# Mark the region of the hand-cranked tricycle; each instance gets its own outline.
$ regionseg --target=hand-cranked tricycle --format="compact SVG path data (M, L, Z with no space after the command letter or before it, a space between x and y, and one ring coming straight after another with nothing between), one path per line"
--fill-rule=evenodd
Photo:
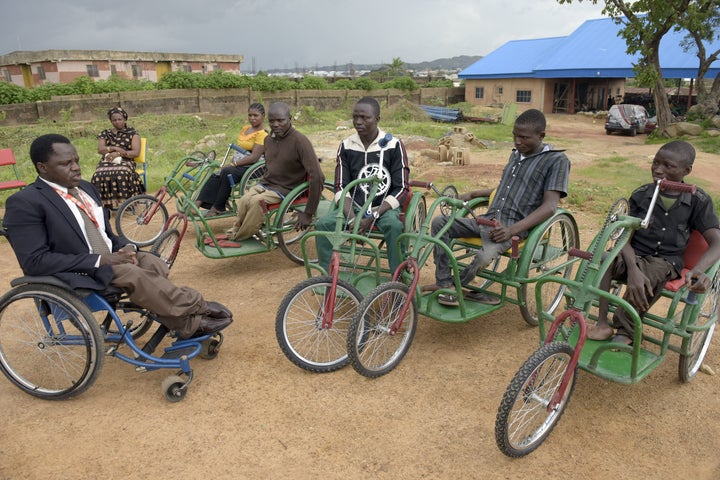
M202 188L211 176L219 174L218 170L222 168L231 152L242 148L230 143L221 163L216 161L214 151L207 154L195 152L181 159L166 178L164 184L155 195L147 194L133 196L121 204L116 214L115 223L117 233L124 236L139 246L152 245L163 232L169 217L168 210L165 204L172 198L176 198L176 210L189 216L191 212L185 212L182 206L186 199L194 202ZM233 186L233 198L240 196L261 177L265 170L264 160L262 159L248 167L240 182ZM230 201L227 216L234 214L235 201Z
M440 321L454 323L465 322L496 310L508 303L518 305L525 321L531 325L537 325L538 314L536 300L528 295L529 285L538 278L547 276L568 278L572 271L572 262L565 260L567 252L579 244L576 222L568 211L560 208L548 219L532 229L526 239L521 242L515 237L511 249L477 274L476 284L463 285L459 273L474 258L481 243L480 238L460 238L447 244L441 239L451 225L453 218L473 217L480 224L494 226L495 222L476 215L473 210L491 199L480 198L467 202L460 199L442 197L435 200L418 232L409 231L401 235L400 241L407 241L409 246L407 258L394 273L392 281L380 284L363 299L348 327L347 346L350 362L358 373L373 378L386 374L398 365L411 345L417 325L418 313ZM420 271L435 247L447 253L453 273L454 285L424 293L418 284ZM431 218L441 205L451 206L450 219L434 236L430 232ZM564 295L565 287L561 285L554 289L544 289L543 296L550 311L558 307ZM457 295L458 306L445 306L437 300L441 294ZM495 297L496 301L492 304L478 300L475 292Z
M563 209L534 229L522 245L516 245L515 254L500 258L480 274L481 284L470 288L475 291L487 291L494 283L500 286L498 305L487 305L462 298L463 289L457 272L473 257L478 246L475 239L461 239L447 246L441 239L451 222L435 236L428 234L432 214L438 210L454 219L473 214L473 209L489 199L477 199L470 203L458 199L454 188L452 196L441 196L433 202L427 215L424 196L416 190L412 195L405 211L404 230L398 241L408 248L407 259L393 272L380 267L384 254L373 233L361 235L357 227L368 212L382 179L373 176L352 181L339 197L341 203L353 188L364 185L369 189L366 204L356 207L353 221L345 222L342 202L337 208L336 229L331 232L314 232L309 235L325 235L333 245L333 255L327 272L314 265L305 265L309 276L315 268L321 270L321 276L308 278L289 291L280 305L276 318L276 336L282 350L293 363L309 371L328 372L340 368L350 362L359 373L369 377L376 377L389 372L399 363L409 348L416 329L418 312L442 321L463 322L498 309L506 302L519 305L528 323L537 324L537 314L534 299L527 296L527 285L540 275L570 275L571 263L564 259L568 250L578 246L577 226L571 215ZM425 264L435 245L448 251L455 273L453 288L422 294L418 284L420 265ZM458 293L460 306L453 308L438 304L437 299L441 293ZM555 292L547 292L555 308L559 305L564 289L561 285ZM413 186L435 187L430 183L413 182Z
M599 282L636 229L647 227L660 190L693 191L695 186L661 180L657 184L646 218L642 219L624 215L626 210L621 201L619 209L611 209L604 226L591 243L588 251L573 249L568 253L578 267L574 278L544 275L536 280L535 292L540 318L539 329L542 346L528 358L509 384L498 410L495 427L497 445L507 456L518 457L532 452L547 438L567 407L575 385L578 367L607 380L629 384L639 382L663 361L669 350L680 354L679 375L682 382L688 382L699 370L710 343L717 320L720 295L720 261L716 261L705 273L712 280L710 289L701 294L689 291L683 273L679 279L666 283L660 299L651 310L642 316L626 301L618 295L620 286L610 292L599 288ZM597 318L599 299L606 299L612 311L622 308L634 323L633 342L629 345L607 340L598 341L587 338L586 320ZM566 289L567 309L554 318L543 306L542 290L548 287ZM691 270L708 245L698 232L693 232L685 254L685 268Z

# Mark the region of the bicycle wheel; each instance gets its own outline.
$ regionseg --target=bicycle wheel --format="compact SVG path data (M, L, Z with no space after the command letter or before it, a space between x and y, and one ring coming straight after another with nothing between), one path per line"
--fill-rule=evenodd
M579 238L575 222L566 214L560 214L545 228L533 250L527 274L529 280L551 272L559 277L570 278L572 271L572 265L567 265L561 268L559 266L567 261L569 248L579 248ZM526 283L521 286L521 298L525 304L520 306L521 313L525 321L532 326L538 326L538 314L535 296L535 283ZM567 286L550 282L543 285L542 292L542 304L545 312L552 314L561 303ZM524 276L519 271L518 276ZM527 244L525 248L531 248Z
M516 374L506 390L498 410L495 425L495 437L498 448L508 457L520 457L530 453L542 444L561 417L568 403L575 386L577 367L576 365L562 398L553 408L549 409L550 401L557 391L568 368L573 349L569 344L558 342L552 342L543 346L531 355Z
M456 187L452 185L447 185L441 192L441 196L452 198L456 199L459 198L459 193ZM443 202L439 206L441 214L448 216L452 214L452 207Z
M240 191L240 196L247 192L250 188L257 184L265 173L266 171L266 166L264 161L262 162L257 162L249 167L243 176L241 180Z
M716 273L714 277L710 288L705 294L700 304L697 308L697 317L691 325L699 327L704 326L712 322L711 326L705 330L693 332L690 338L684 339L682 345L682 351L690 352L686 355L681 354L679 360L679 377L682 382L689 382L696 374L699 370L705 357L711 341L717 321L719 300L720 296L720 273ZM686 304L686 309L690 306Z
M400 311L410 298L409 287L399 282L388 282L376 287L361 303L350 325L347 338L347 348L352 366L360 374L370 378L374 378L387 374L397 366L410 348L417 326L417 305L414 297L399 328L393 331L394 323L399 320Z
M301 240L306 234L314 229L313 224L306 230L298 231L294 229L298 212L304 211L306 202L301 199L307 196L307 189L295 195L278 214L281 220L280 229L276 232L277 244L287 257L294 262L303 265L306 258L309 263L317 263L317 250L315 241L315 237L310 237L305 243L305 256L303 256ZM329 206L333 200L334 194L332 187L326 184L321 193L320 202L318 206L318 212L325 212L329 211Z
M153 244L150 253L159 257L167 264L169 268L172 267L178 252L180 244L180 234L178 230L173 228L162 233Z
M412 219L412 223L409 227L411 232L419 233L421 226L425 222L427 213L427 208L426 201L424 197L420 197L415 211Z
M281 303L276 316L276 337L282 351L291 362L299 367L312 372L321 373L335 371L347 365L348 359L346 344L348 326L363 297L356 288L349 283L338 279L332 315L332 328L323 328L322 323L333 278L328 276L310 278L301 282L287 293Z
M132 197L124 202L118 209L115 221L116 230L118 234L123 236L140 247L151 245L156 241L161 234L168 217L168 213L164 204L158 201L156 197L146 194Z
M80 394L94 383L102 367L104 357L102 348L104 340L99 326L89 309L82 300L69 291L54 286L41 284L26 284L14 288L0 298L0 369L9 380L28 394L45 399L64 399Z

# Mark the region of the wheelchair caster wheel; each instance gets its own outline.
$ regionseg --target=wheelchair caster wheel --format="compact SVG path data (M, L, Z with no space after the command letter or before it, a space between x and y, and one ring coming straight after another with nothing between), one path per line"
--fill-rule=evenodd
M186 383L184 379L177 375L171 375L163 380L161 387L163 393L168 401L173 402L179 402L184 398L187 392Z
M204 340L201 344L201 350L199 354L200 358L207 359L212 359L216 358L219 352L219 348L222 343L222 338L221 335L219 339L211 338Z

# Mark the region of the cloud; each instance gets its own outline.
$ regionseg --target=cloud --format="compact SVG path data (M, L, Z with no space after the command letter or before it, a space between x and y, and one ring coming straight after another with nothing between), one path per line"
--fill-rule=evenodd
M127 0L123 2L98 4L92 0L69 0L59 3L53 0L15 1L4 6L0 26L0 44L6 49L2 54L17 50L72 49L95 49L240 54L245 56L247 71L253 58L258 69L306 67L348 63L387 63L398 57L410 63L460 55L485 55L509 40L568 35L585 20L601 17L602 7L587 2L559 5L555 0L514 0L510 2L491 0L371 0L353 2L329 0L208 0L201 2L186 0L165 1Z

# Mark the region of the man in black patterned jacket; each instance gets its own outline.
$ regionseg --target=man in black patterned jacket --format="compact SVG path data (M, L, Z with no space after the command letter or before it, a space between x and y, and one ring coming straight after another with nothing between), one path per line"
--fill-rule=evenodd
M394 271L402 260L401 248L397 240L403 229L403 224L400 218L401 209L410 195L408 158L402 141L396 138L386 139L386 133L378 128L380 117L380 105L374 98L364 97L357 102L353 110L353 123L356 133L343 141L338 148L335 176L335 202L339 201L342 190L353 180L379 174L382 180L372 204L372 212L364 215L359 229L360 233L366 232L374 225L384 234L390 269ZM347 220L354 218L358 208L364 204L370 189L370 184L362 184L349 193L344 203L344 215ZM326 237L318 236L317 241L319 264L327 271L332 253L332 244ZM319 231L332 231L335 227L336 209L317 221L315 228ZM380 162L382 148L382 165Z

